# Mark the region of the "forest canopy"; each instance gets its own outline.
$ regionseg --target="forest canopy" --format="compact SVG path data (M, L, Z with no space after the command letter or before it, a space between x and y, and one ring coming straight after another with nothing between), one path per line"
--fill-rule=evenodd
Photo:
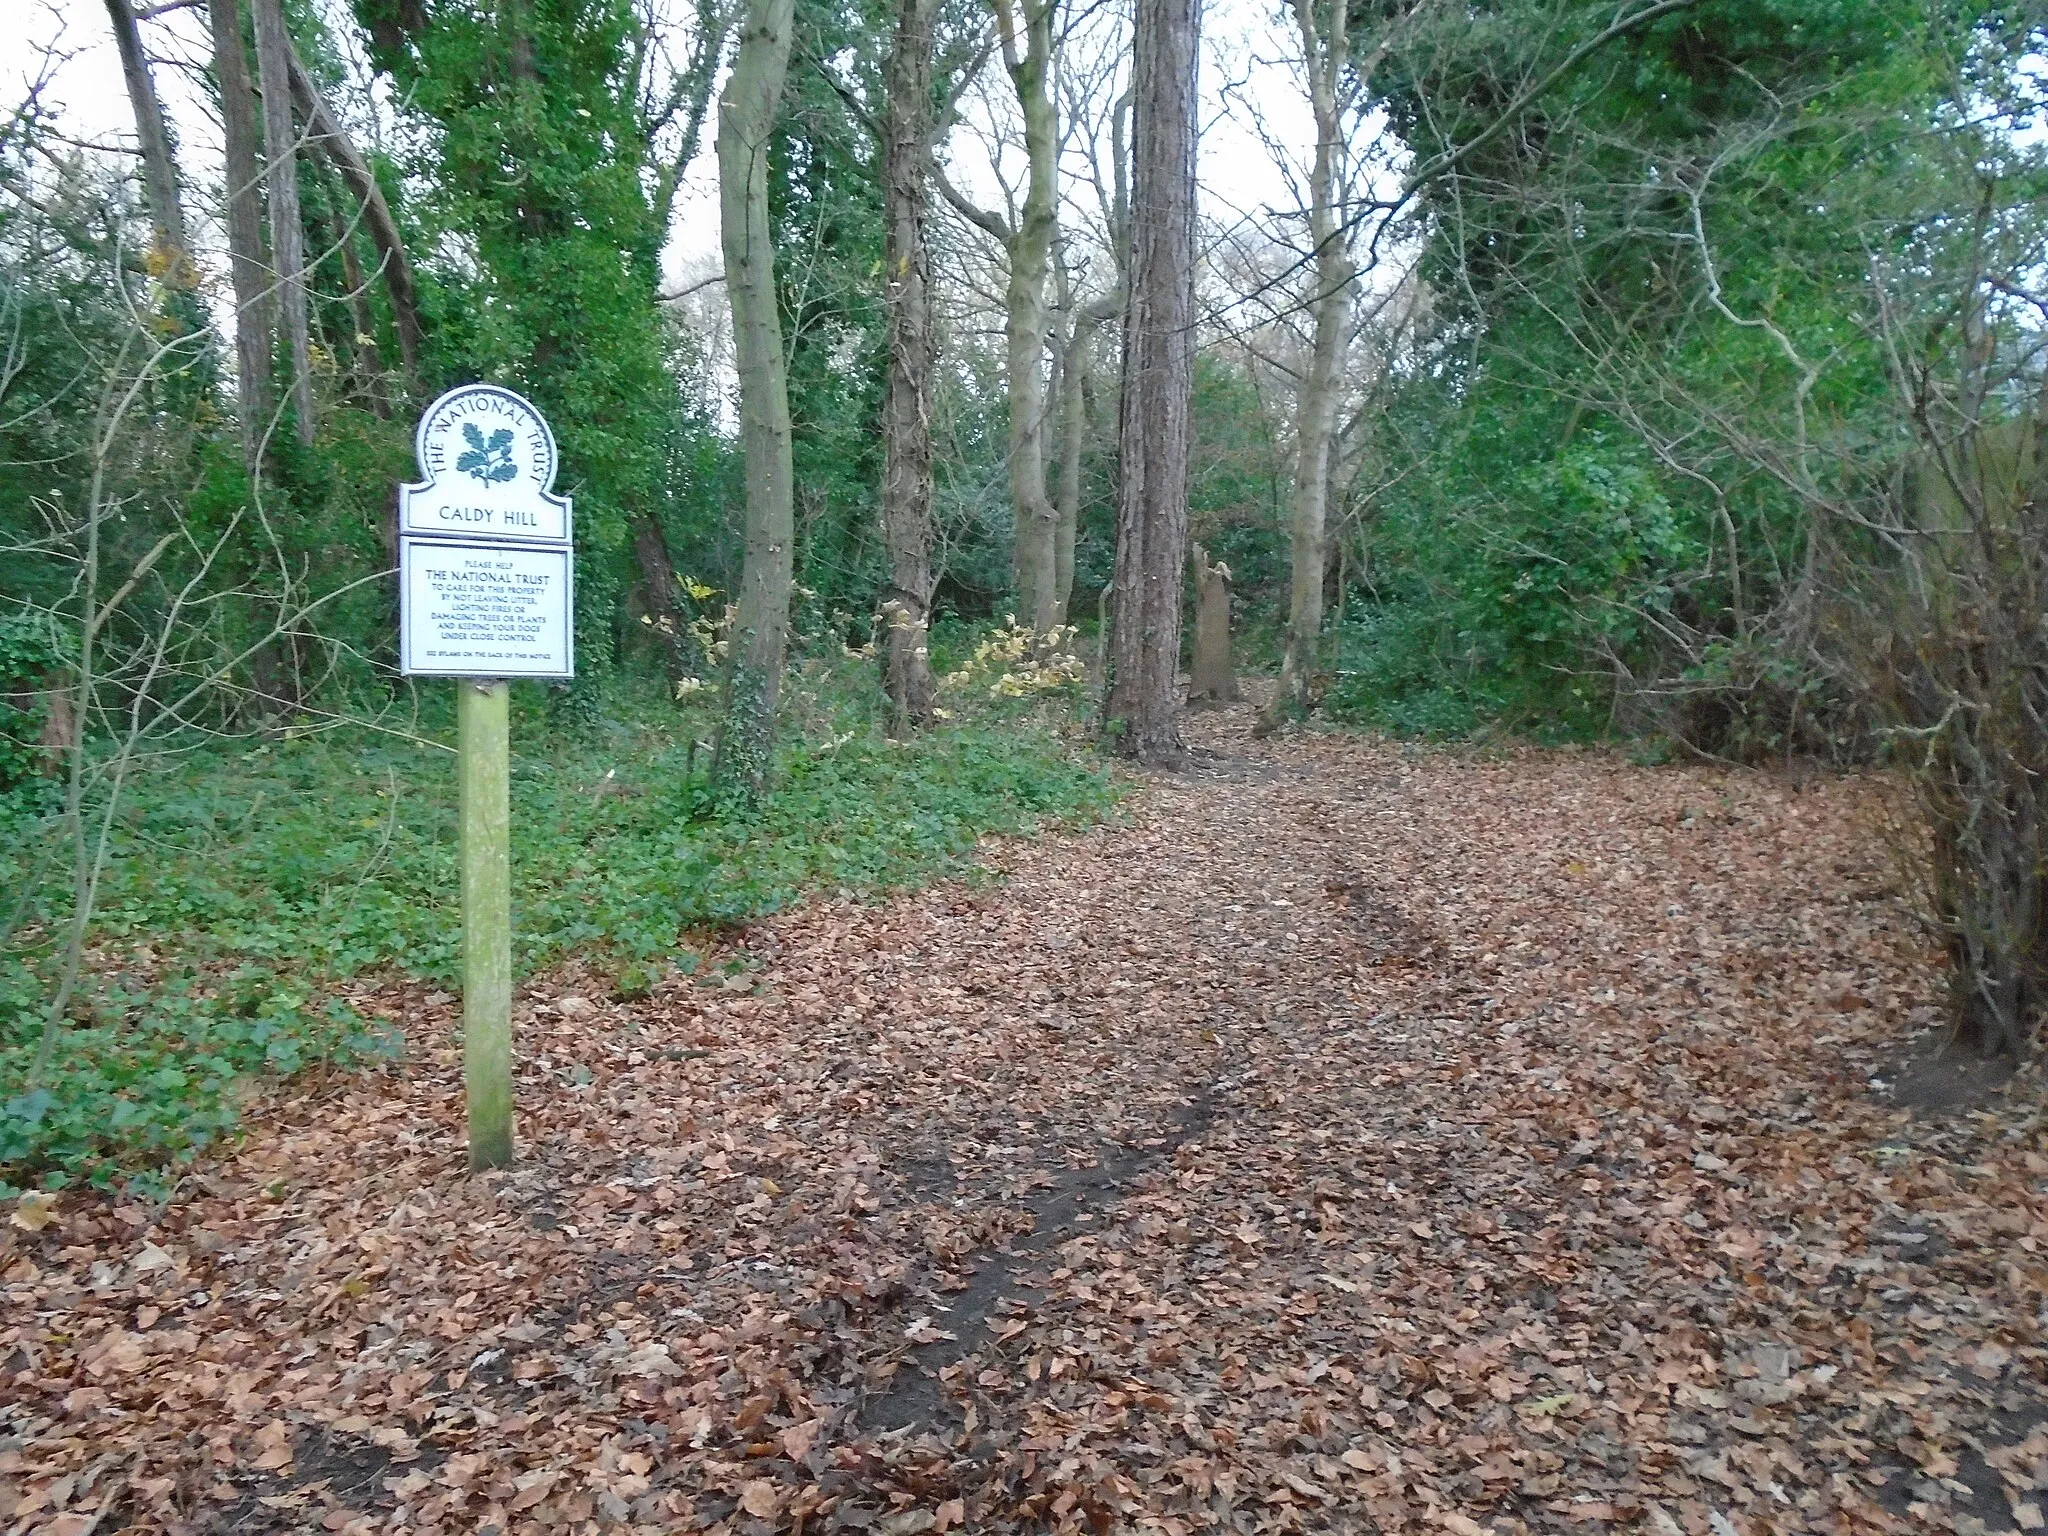
M1320 545L1316 653L1293 661L1335 713L1419 731L1651 732L1709 753L1858 750L1856 709L1818 648L1822 555L1864 566L1873 508L1930 431L1929 394L2022 414L2038 371L2040 32L2022 7L1695 0L1688 4L1303 7L1261 19L1294 56L1248 99L1211 83L1220 111L1310 126L1299 143L1264 127L1277 195L1254 209L1202 205L1191 536L1228 564L1249 654L1277 654L1301 626L1290 553ZM183 531L126 601L153 614L228 520L263 513L212 557L213 643L253 642L286 583L320 615L292 644L256 644L223 672L219 709L287 709L322 686L388 687L388 508L415 408L449 383L488 377L523 389L557 425L579 517L579 650L587 675L717 672L687 641L696 588L736 592L741 552L733 338L716 270L678 285L661 270L690 178L708 163L719 82L745 18L734 7L561 3L503 10L364 0L352 11L252 3L161 43L177 59L204 41L198 104L235 167L176 143L146 53L179 13L136 22L141 155L78 148L41 82L12 107L5 138L11 353L5 449L16 624L62 623L76 532L95 477L129 509L103 560L131 569L174 521ZM1114 558L1117 356L1129 222L1129 16L1110 10L933 4L919 15L915 174L929 341L931 617L1091 622ZM797 583L820 623L862 643L891 594L883 468L891 319L889 117L896 16L803 1L766 147L774 296L787 362ZM89 427L117 386L136 391L117 422ZM1294 526L1308 493L1326 503L1317 531ZM294 136L284 162L262 151L262 132ZM278 243L302 253L273 284Z

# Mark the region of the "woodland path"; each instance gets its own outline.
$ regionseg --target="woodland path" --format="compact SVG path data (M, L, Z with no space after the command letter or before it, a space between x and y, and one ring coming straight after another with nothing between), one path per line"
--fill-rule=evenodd
M1892 885L1867 781L1631 766L1597 754L1458 755L1317 735L1253 745L1244 710L1195 717L1190 733L1216 755L1145 785L1120 824L990 849L1000 880L951 884L875 905L822 901L749 931L718 974L624 1004L572 969L522 999L521 1167L506 1176L463 1177L449 999L391 987L358 1000L407 1024L411 1062L298 1089L255 1108L246 1147L194 1176L168 1211L75 1203L44 1233L5 1232L0 1272L0 1529L69 1535L178 1526L192 1531L943 1530L1730 1532L2033 1529L2048 1459L2041 1323L2047 1163L2031 1088L1949 1117L1913 1118L1873 1088L1936 1015L1938 972Z

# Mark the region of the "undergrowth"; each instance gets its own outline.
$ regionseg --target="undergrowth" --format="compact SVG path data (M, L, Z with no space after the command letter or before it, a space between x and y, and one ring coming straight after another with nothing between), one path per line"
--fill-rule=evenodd
M1509 666L1483 633L1459 626L1425 604L1414 602L1354 603L1340 618L1334 639L1338 664L1322 703L1326 716L1337 723L1380 730L1401 738L1449 742L1497 731L1551 745L1602 739L1612 734L1612 693L1609 681L1555 667Z
M30 900L0 963L0 1185L153 1180L232 1127L245 1079L400 1050L334 996L330 983L375 969L451 983L460 965L455 758L431 740L336 730L204 749L134 782L118 815L93 930L93 979L63 1025L50 1069L30 1082L68 890L47 849L55 828L23 818L0 834L0 883ZM547 732L540 690L516 690L512 776L515 968L529 974L573 952L594 953L632 993L670 969L694 966L687 935L743 924L817 889L874 892L958 869L981 835L1100 815L1115 794L1106 772L1069 752L1040 708L976 709L908 743L887 742L875 727L866 668L811 666L794 679L772 795L751 814L722 805L707 785L712 708L680 709L656 698L614 700L594 738L578 743Z

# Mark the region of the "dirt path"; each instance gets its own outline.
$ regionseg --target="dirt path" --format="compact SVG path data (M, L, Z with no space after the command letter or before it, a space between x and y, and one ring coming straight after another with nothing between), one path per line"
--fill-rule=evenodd
M1254 748L1230 713L1192 727L1219 754L1147 787L1124 825L991 850L1003 879L868 906L822 903L750 932L725 980L612 1004L571 973L533 990L522 1030L522 1167L501 1178L462 1177L447 1000L381 993L417 1045L413 1061L266 1105L244 1152L201 1171L167 1212L73 1204L58 1225L0 1246L0 1529L79 1536L128 1528L249 1531L922 1530L1823 1532L2036 1528L2048 1461L2041 1325L2046 1157L2028 1105L1916 1122L1871 1087L1935 1015L1937 976L1859 809L1868 787L1530 753L1488 761L1317 737Z

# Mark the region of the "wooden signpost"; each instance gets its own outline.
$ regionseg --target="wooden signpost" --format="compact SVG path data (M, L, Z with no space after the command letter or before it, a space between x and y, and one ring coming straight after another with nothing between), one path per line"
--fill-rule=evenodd
M401 671L408 676L457 678L465 1077L471 1168L507 1167L513 1157L511 997L508 678L566 679L573 676L573 568L570 499L551 493L558 458L552 433L538 411L519 395L492 385L467 385L445 393L423 414L415 438L423 481L399 488Z

